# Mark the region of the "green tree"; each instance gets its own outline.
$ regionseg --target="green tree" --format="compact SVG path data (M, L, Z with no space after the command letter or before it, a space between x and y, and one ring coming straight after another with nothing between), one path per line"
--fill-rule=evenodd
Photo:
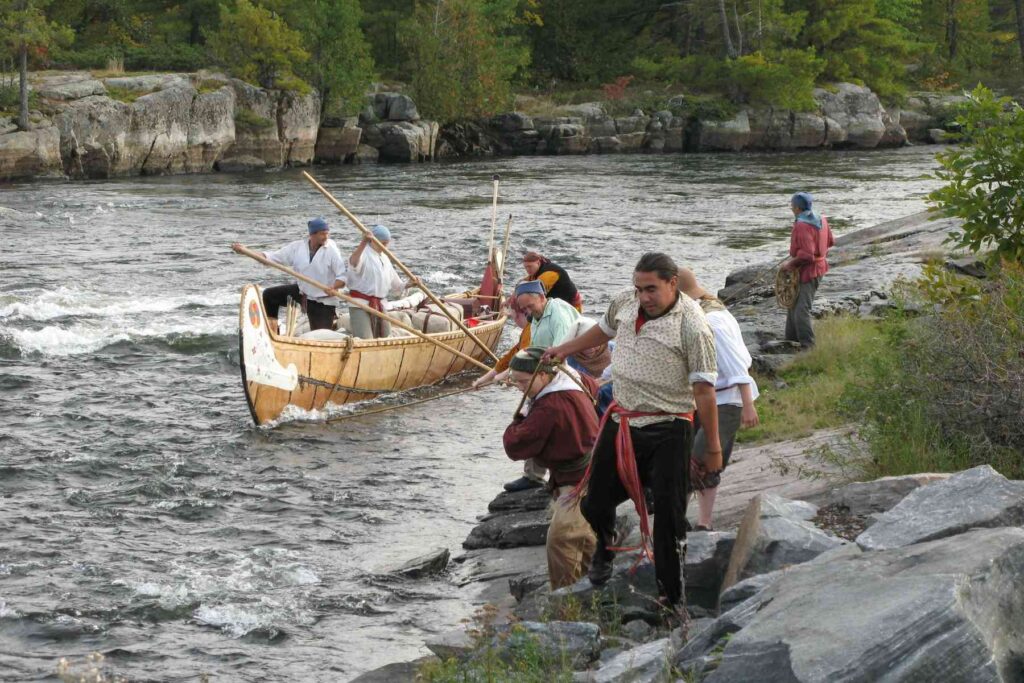
M16 123L19 129L24 131L29 129L28 106L28 57L30 51L44 49L50 44L70 42L74 37L71 29L48 20L44 11L49 0L0 0L0 39L9 52L17 58L19 73L19 109Z
M207 42L215 59L238 77L267 88L278 88L308 91L308 84L301 80L296 72L303 67L310 55L301 47L302 37L298 32L288 26L281 16L263 7L255 5L249 0L235 0L234 6L221 5L219 30L207 36Z
M929 195L929 200L943 215L963 218L963 230L950 234L949 241L958 247L967 248L975 253L992 248L998 257L1024 262L1024 108L1008 98L999 98L980 84L969 96L969 100L958 120L964 135L962 146L937 154L941 167L936 176L947 184Z
M813 47L826 64L822 77L830 81L848 81L862 83L883 97L897 96L903 92L907 78L906 63L919 47L905 30L895 23L878 15L875 0L806 0L807 20L799 36L800 45Z
M528 53L504 32L511 28L507 14L493 20L486 15L483 0L433 0L418 5L406 31L407 43L412 62L411 70L412 86L417 103L426 116L445 122L466 118L477 118L493 114L512 105L511 81L516 72L528 62Z
M281 7L281 12L290 26L299 32L310 57L299 72L320 93L323 103L321 117L334 112L356 108L374 75L374 67L369 46L360 27L363 12L357 0L286 0Z

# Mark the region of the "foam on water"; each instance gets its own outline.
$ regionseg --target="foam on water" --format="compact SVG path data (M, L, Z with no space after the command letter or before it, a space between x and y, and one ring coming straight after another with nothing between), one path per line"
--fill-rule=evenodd
M231 335L235 333L236 321L224 318L201 318L194 320L178 317L139 326L131 320L112 320L106 325L95 323L75 324L68 327L49 325L40 329L24 329L10 328L0 331L0 340L7 340L22 353L35 353L45 356L71 356L92 353L112 344L127 341L142 341L154 339L170 340L176 337L199 337L213 335Z
M0 319L5 321L28 320L42 322L65 317L116 318L145 313L164 313L187 307L213 307L235 304L239 298L236 290L225 290L214 294L167 297L158 297L141 295L133 298L113 296L92 291L66 287L60 287L54 290L32 293L25 301L9 295L3 298L13 300L0 307Z

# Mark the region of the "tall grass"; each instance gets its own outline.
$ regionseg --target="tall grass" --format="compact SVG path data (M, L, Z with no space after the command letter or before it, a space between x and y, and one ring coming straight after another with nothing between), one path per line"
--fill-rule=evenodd
M798 438L818 429L852 424L863 446L846 465L864 478L932 471L956 471L986 463L1010 478L1024 479L1024 265L1004 264L985 284L955 287L948 274L931 270L907 291L935 312L915 317L899 310L881 322L842 317L823 320L817 326L818 345L781 370L778 387L770 380L761 379L762 396L758 404L762 425L739 434L738 441L748 443Z

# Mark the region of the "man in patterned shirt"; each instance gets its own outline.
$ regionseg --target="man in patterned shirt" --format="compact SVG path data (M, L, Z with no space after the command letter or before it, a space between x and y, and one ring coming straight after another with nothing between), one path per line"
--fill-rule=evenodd
M587 493L582 502L582 511L599 539L589 575L593 585L603 585L612 575L613 539L616 506L630 497L640 516L642 545L646 553L650 543L662 602L675 609L682 596L681 561L678 542L685 537L687 476L693 436L692 413L699 410L707 431L707 468L712 471L721 460L715 390L717 367L713 334L698 304L678 291L678 266L666 254L651 252L643 255L635 267L632 289L614 296L601 323L578 338L548 349L544 359L563 359L574 352L616 339L612 365L615 399L605 416L594 452ZM653 488L655 523L652 539L642 487Z

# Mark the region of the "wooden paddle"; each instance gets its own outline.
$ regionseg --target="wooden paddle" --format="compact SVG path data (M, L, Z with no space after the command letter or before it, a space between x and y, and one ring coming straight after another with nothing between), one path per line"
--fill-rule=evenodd
M236 248L236 252L249 257L269 267L277 269L297 279L320 289L330 296L336 297L345 301L350 305L389 322L393 325L433 344L444 350L465 360L486 371L491 371L490 367L466 354L432 338L399 320L364 304L358 300L301 274L290 268L272 261L261 254L240 245Z
M509 245L511 222L512 224L512 214L509 215L505 230L504 241L502 253L502 266L499 275L499 281L504 283L504 277L508 262L508 256L507 256Z
M498 356L487 346L460 320L451 313L438 297L418 278L389 250L374 236L370 230L325 188L307 172L303 171L303 176L346 216L362 233L364 237L370 239L415 285L419 287L432 302L437 305L442 313L458 326L461 331L466 335L495 362L499 361Z

